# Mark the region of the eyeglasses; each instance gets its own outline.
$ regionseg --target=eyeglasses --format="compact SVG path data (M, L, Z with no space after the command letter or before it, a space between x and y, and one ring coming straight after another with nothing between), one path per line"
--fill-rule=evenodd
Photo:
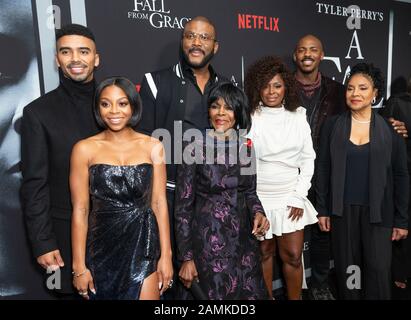
M210 35L205 33L201 34L196 33L192 32L185 32L183 35L183 37L187 40L192 41L195 39L199 38L201 42L216 41L216 39Z

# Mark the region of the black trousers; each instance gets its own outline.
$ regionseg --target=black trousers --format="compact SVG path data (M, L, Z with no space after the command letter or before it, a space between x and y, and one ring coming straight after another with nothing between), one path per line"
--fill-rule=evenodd
M330 233L321 231L317 223L306 227L311 229L310 256L311 274L310 287L318 288L325 287L329 286L329 273L330 269L331 249L331 244Z
M311 276L310 281L310 288L321 288L329 286L330 261L331 259L331 244L330 233L321 231L318 224L313 224L306 227L306 230L311 233L309 254L310 256ZM316 204L316 199L315 192L314 188L311 188L308 193L308 198L315 207ZM314 182L315 178L314 176L313 180Z
M331 233L336 273L338 285L339 298L346 300L373 299L371 300L387 299L391 299L391 266L392 244L391 240L392 228L384 227L370 223L369 207L351 205L344 206L343 217L331 216Z
M411 269L410 271L411 266L409 262L411 253L410 251L411 247L409 238L393 242L392 261L392 273L393 281L405 282L411 275Z

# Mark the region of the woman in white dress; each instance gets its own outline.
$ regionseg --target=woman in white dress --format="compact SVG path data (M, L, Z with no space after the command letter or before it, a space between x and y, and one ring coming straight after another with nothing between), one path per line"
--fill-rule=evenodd
M302 255L304 236L304 226L317 222L317 212L307 198L314 170L315 153L312 144L311 131L306 118L305 109L299 106L295 89L294 78L280 59L273 56L268 56L257 61L248 70L245 81L245 90L249 98L251 111L253 115L252 126L249 136L254 145L257 159L257 192L270 223L270 229L261 243L263 274L268 291L272 296L273 264L277 244L283 265L283 272L286 283L288 299L300 299L303 280L303 270Z

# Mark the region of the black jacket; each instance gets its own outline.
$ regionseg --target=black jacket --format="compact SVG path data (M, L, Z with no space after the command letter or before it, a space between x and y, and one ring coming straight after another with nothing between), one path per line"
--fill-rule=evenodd
M84 84L77 84L62 76L59 87L34 101L24 108L21 129L21 160L23 180L21 190L22 204L28 232L34 255L37 257L51 251L58 249L58 243L66 243L71 239L60 239L53 229L52 218L63 219L70 223L72 210L69 186L69 167L72 148L75 143L98 132L98 128L92 112L92 108L95 85L94 81Z
M311 114L310 118L307 119L310 125L313 142L313 147L317 155L315 161L315 169L312 181L312 186L308 193L308 197L314 206L316 202L315 187L317 177L318 161L318 155L320 143L320 132L325 120L332 116L340 114L347 109L345 101L345 87L340 83L322 75L320 88L319 101ZM301 99L300 103L303 107L302 99Z
M370 136L371 147L369 171L370 183L370 211L371 219L382 226L408 229L408 215L409 179L407 167L407 158L405 144L402 137L395 132L389 123L383 122L391 140L389 144L391 148L387 163L383 163L384 156L373 154L373 127ZM345 176L345 162L347 151L347 143L336 146L331 145L333 135L335 134L336 123L345 117L351 127L350 111L341 115L330 118L324 124L321 133L321 139L318 160L316 188L317 202L316 208L320 216L342 215L341 203L344 196ZM377 114L373 114L371 126L375 125L374 117L382 118ZM345 136L344 141L348 141L350 133L350 128ZM374 170L378 167L382 170ZM373 167L373 163L378 164Z
M167 189L174 190L175 186L176 168L174 164L174 148L182 145L182 132L174 131L174 122L182 127L183 122L185 115L187 83L189 79L185 78L181 62L169 68L154 72L145 74L141 86L140 93L143 104L142 118L138 126L137 130L146 134L151 135L155 129L166 129L170 134L170 149L168 146L168 141L163 140L168 157L167 158L169 165L167 165ZM211 82L216 83L221 80L227 80L216 74L212 75ZM180 144L174 144L175 137Z
M332 116L343 113L347 109L345 101L345 88L342 84L327 77L322 75L318 107L313 111L311 116L308 120L310 125L311 130L313 139L313 147L317 154L319 146L320 138L320 131L323 124L326 119Z

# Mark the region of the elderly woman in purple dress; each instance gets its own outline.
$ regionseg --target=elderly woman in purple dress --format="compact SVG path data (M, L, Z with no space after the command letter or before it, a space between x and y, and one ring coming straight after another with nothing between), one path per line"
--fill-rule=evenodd
M247 106L247 99L242 90L229 83L222 83L212 91L209 98L209 118L214 130L208 130L203 137L185 147L185 153L193 156L195 161L190 164L184 160L178 171L175 213L175 225L177 245L177 256L181 263L179 278L188 289L195 280L209 300L235 299L266 299L268 295L264 282L262 273L259 247L257 238L262 237L270 226L256 193L256 174L243 169L250 169L251 161L245 161L241 154L251 154L251 142L237 137L240 129L250 130L251 122Z

